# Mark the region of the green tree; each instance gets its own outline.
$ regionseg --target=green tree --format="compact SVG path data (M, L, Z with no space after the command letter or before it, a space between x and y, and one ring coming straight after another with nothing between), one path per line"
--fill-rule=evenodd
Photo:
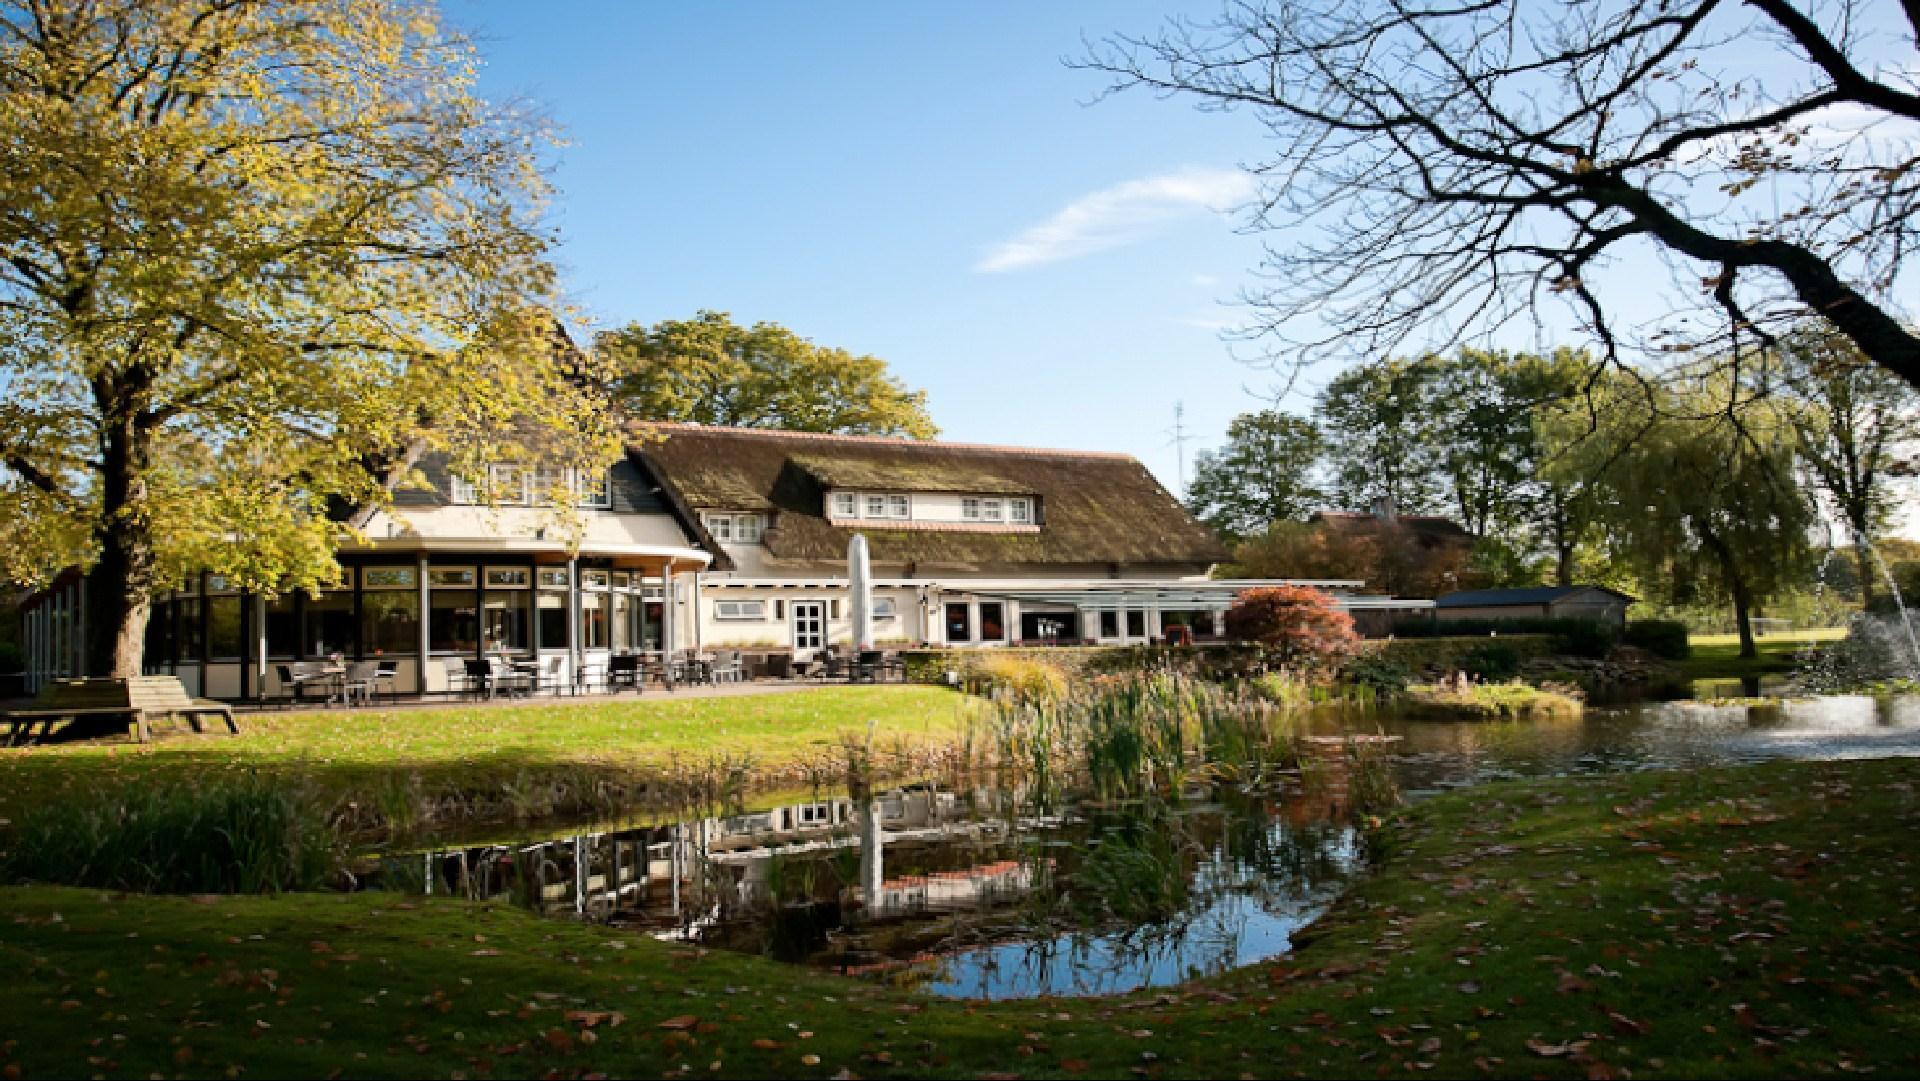
M1434 357L1414 360L1387 358L1350 368L1329 381L1316 402L1315 419L1325 438L1334 498L1349 507L1363 508L1380 499L1390 499L1401 513L1430 513L1445 506L1445 461L1436 427L1438 421L1433 394L1441 366Z
M615 447L575 364L552 347L552 318L528 306L549 294L536 130L473 96L474 53L424 5L396 0L47 0L0 5L0 388L0 557L10 578L37 582L62 565L86 565L90 668L120 677L138 673L150 598L189 570L211 569L249 587L272 590L317 584L336 573L332 550L346 532L329 510L383 500L420 446L435 443L471 465L504 433L571 463L610 462Z
M1851 341L1822 325L1812 325L1784 337L1778 350L1779 374L1789 396L1783 407L1796 440L1798 456L1848 529L1857 557L1862 602L1871 607L1877 570L1872 540L1884 530L1897 500L1897 480L1914 475L1916 443L1920 443L1920 393L1885 369L1870 362Z
M1200 454L1186 502L1195 515L1229 540L1239 540L1262 532L1273 522L1302 518L1325 499L1316 479L1325 444L1317 427L1309 420L1273 409L1238 415L1229 425L1226 444L1218 450Z
M1542 409L1562 403L1575 394L1584 378L1598 367L1595 360L1578 351L1562 349L1546 355L1462 348L1454 357L1432 362L1434 373L1426 395L1437 420L1432 430L1445 471L1449 491L1460 523L1476 536L1496 539L1510 550L1531 547L1529 534L1540 533L1551 518L1552 493L1541 483L1542 448L1534 419Z
M926 409L926 392L908 390L879 358L820 346L771 321L740 327L725 312L701 311L691 320L668 320L649 326L635 324L599 335L597 349L618 374L618 393L627 411L641 418L731 426L931 438L939 433Z
M1738 407L1740 391L1721 373L1678 380L1668 385L1617 380L1594 406L1599 432L1571 447L1553 466L1585 481L1613 557L1634 568L1643 586L1662 584L1676 602L1691 601L1704 581L1718 583L1718 594L1733 607L1743 657L1757 656L1750 620L1756 606L1796 581L1805 567L1813 508L1795 479L1795 437L1782 412L1771 402Z

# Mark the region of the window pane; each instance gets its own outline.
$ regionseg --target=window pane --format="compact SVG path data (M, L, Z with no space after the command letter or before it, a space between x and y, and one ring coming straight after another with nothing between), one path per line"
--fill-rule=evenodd
M530 583L530 572L524 568L490 568L485 572L486 584L489 589L501 588L527 587Z
M415 654L418 649L418 634L419 598L416 590L389 590L363 593L362 628L363 647L367 655L394 653Z
M757 543L761 537L762 518L758 515L740 515L737 521L736 530L737 540L743 543Z
M329 657L336 654L346 657L354 654L353 595L347 591L325 591L318 598L308 597L304 604L304 656L316 658Z
M963 603L947 603L945 608L946 639L950 642L972 641L971 626L968 604Z
M905 495L895 495L889 497L889 505L892 518L905 519L910 516L910 499Z
M1004 623L1003 605L997 602L984 602L979 605L980 625L980 637L982 641L1000 641L1006 638Z
M375 589L391 589L414 588L417 584L415 567L371 567L363 569L362 576L363 588L370 590Z
M1144 637L1146 633L1146 623L1145 612L1141 610L1128 610L1126 614L1127 631L1128 637Z
M474 592L470 589L436 589L431 592L429 617L430 645L435 652L470 654L475 652L478 630Z
M296 656L298 648L298 624L296 620L296 599L294 594L286 594L267 600L265 617L268 654L273 657L291 658Z
M429 583L436 587L466 587L470 589L476 584L475 571L472 567L458 568L448 568L437 567L429 569Z
M866 516L870 518L879 518L886 516L887 500L884 495L868 495L866 499Z
M617 651L632 649L632 597L623 593L612 594L613 612L611 627L611 645Z
M963 519L978 519L980 515L980 500L973 498L963 498L961 502Z
M242 609L240 596L224 595L207 598L209 654L211 660L240 660L245 656L246 650L242 632Z
M1100 637L1109 639L1119 637L1119 617L1117 612L1109 610L1100 612L1099 617Z
M567 594L551 591L541 591L538 595L539 644L543 650L555 650L569 648L568 628Z
M584 594L581 599L582 646L588 649L605 649L609 644L609 622L610 596L604 593Z
M178 638L178 654L181 661L186 662L198 661L201 657L203 644L201 614L201 600L197 597L182 597L176 601L178 612L176 631Z
M532 592L524 590L513 590L502 592L489 592L484 599L483 615L484 645L487 650L524 651L531 648Z
M154 602L150 615L145 638L144 665L149 666L167 665L173 663L173 601Z

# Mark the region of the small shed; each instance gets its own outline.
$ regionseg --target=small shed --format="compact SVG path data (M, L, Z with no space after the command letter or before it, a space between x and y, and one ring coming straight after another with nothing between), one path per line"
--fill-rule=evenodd
M1479 620L1535 619L1539 618L1596 620L1617 627L1624 627L1627 607L1638 599L1604 586L1574 585L1461 591L1439 597L1435 602L1435 619L1441 622Z

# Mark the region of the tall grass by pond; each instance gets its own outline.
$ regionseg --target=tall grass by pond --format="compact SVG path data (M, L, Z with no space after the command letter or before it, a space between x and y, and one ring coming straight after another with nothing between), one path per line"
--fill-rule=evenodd
M0 855L0 880L10 884L38 882L141 892L258 894L322 888L338 881L345 865L346 843L333 809L305 786L248 775L211 786L177 784L104 793L87 805L36 809L15 824Z

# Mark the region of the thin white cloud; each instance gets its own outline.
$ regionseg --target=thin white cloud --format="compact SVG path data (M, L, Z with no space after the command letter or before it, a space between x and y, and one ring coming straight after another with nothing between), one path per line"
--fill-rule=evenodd
M1045 220L990 248L973 269L986 273L1005 272L1071 259L1144 241L1181 219L1205 213L1224 213L1254 195L1254 184L1250 176L1238 170L1191 167L1177 171L1130 181L1080 197Z

